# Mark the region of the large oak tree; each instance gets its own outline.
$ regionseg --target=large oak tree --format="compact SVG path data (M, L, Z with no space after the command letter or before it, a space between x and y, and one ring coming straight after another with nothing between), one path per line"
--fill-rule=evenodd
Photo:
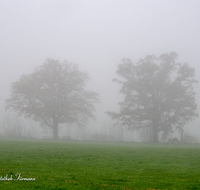
M79 71L78 66L70 63L70 64L65 61L62 63L56 60L51 59L47 59L42 66L36 68L32 74L26 75L22 75L20 79L11 85L11 97L6 100L6 109L13 111L17 111L18 113L39 122L43 125L49 126L53 131L54 137L55 139L59 138L58 135L58 128L59 124L66 123L75 123L79 125L83 125L87 122L88 118L94 118L93 112L94 110L94 103L99 102L97 93L90 91L85 89L86 82L90 79L88 73Z
M125 97L123 101L119 103L120 107L120 111L118 113L114 112L107 112L110 117L118 122L120 122L122 126L128 126L129 129L136 129L146 128L152 130L154 143L159 141L159 134L161 131L162 137L166 137L174 131L174 129L181 131L184 125L198 116L195 95L192 85L197 82L194 78L195 69L189 67L187 63L181 64L176 62L177 55L174 51L168 54L163 54L158 57L153 55L149 55L135 64L129 59L123 59L121 63L118 66L117 74L123 79L114 79L114 81L119 83L121 87L120 93L124 94Z

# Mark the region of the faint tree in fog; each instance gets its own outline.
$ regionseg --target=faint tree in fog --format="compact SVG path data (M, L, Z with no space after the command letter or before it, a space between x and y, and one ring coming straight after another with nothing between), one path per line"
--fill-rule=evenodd
M87 122L88 118L94 118L93 114L94 108L93 104L99 101L97 93L90 91L85 89L86 82L90 79L88 73L79 71L78 66L70 63L70 64L65 61L62 63L56 60L51 59L47 59L42 66L36 68L32 74L26 75L22 75L20 79L11 85L11 97L6 100L6 109L13 111L17 111L18 113L41 123L41 125L45 125L49 127L53 130L54 138L57 139L58 137L58 128L59 124L64 123L75 123L82 126Z
M0 136L4 137L13 138L20 138L24 136L24 122L18 117L14 114L9 114L5 112L2 112L0 120Z
M153 130L149 127L144 127L138 130L139 137L142 142L153 142Z
M199 143L200 142L198 137L195 136L188 133L189 132L184 132L183 134L183 138L179 141L185 143Z
M119 103L120 107L119 113L113 112L107 112L111 118L118 121L124 126L128 126L129 129L139 129L147 127L152 130L153 138L154 143L159 141L158 136L161 131L162 133L162 137L165 138L172 133L174 129L179 130L187 123L198 116L195 95L192 85L197 82L194 78L195 69L189 67L187 63L181 64L175 62L178 55L174 52L167 54L163 54L156 58L154 55L149 55L135 64L134 65L130 59L123 59L121 63L118 66L117 73L123 80L113 79L113 81L118 83L122 86L120 92L126 96L123 101Z

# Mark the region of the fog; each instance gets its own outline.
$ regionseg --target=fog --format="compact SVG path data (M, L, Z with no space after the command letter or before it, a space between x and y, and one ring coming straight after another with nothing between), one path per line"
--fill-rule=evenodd
M0 83L1 88L0 101L0 110L4 110L5 100L10 94L10 84L18 79L23 74L31 73L35 67L42 65L48 57L62 61L65 59L71 63L78 64L81 71L87 71L90 75L91 80L87 85L90 90L97 92L100 96L101 103L96 105L96 120L89 123L88 125L91 130L98 131L104 130L105 125L112 125L112 122L104 112L109 111L119 111L118 102L124 97L118 93L119 89L118 84L113 83L112 80L116 75L117 66L122 58L129 58L135 62L149 54L159 55L163 53L167 53L174 51L178 53L178 62L182 63L186 62L192 67L196 68L196 79L200 81L199 51L200 49L200 9L200 1L196 0L191 1L181 0L172 1L166 0L94 0L36 0L32 1L20 0L7 0L5 1L0 1L0 21L1 25L0 36L0 62L1 66L0 73L1 78ZM200 136L200 120L199 118L187 125L187 131L197 136ZM196 99L199 107L200 103L200 83L194 86L197 93Z

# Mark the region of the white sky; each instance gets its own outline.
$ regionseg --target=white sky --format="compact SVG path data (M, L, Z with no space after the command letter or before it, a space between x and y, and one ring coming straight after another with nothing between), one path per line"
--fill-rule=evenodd
M99 93L101 98L102 103L97 106L97 123L100 123L109 118L102 113L109 110L113 111L118 108L117 104L119 100L118 89L118 85L112 83L117 66L122 58L130 58L134 61L137 61L148 54L153 54L157 55L174 51L178 53L178 61L182 62L188 62L191 66L196 68L196 78L200 81L200 68L199 64L200 46L200 0L34 0L30 1L24 0L0 0L0 84L1 88L0 99L0 108L3 109L5 98L9 98L9 87L12 82L18 80L22 73L31 73L36 66L40 66L48 57L55 59L64 60L78 64L81 71L86 71L90 74L91 80L89 84L90 89ZM200 121L198 118L191 126L191 131L200 137ZM200 83L196 86L198 106L200 104Z

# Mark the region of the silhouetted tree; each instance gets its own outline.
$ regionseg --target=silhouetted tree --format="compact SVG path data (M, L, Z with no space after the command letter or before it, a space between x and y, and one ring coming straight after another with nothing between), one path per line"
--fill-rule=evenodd
M20 79L16 82L12 83L11 88L11 97L6 100L6 109L13 111L17 111L20 115L24 115L25 117L34 119L35 121L39 121L42 125L46 125L52 128L55 140L58 138L58 128L59 124L64 123L75 123L79 125L83 125L87 122L88 118L94 118L93 114L94 108L93 104L99 101L97 93L90 91L86 90L85 87L86 81L90 80L89 79L89 75L85 72L80 72L77 65L70 64L65 61L63 63L59 63L59 61L51 59L47 59L42 66L36 68L32 74L26 75L22 75Z
M129 126L127 128L138 129L147 127L152 130L154 142L159 142L158 135L161 131L164 139L173 132L173 129L179 130L188 122L198 116L197 111L196 113L197 108L194 91L192 85L197 82L194 78L195 69L189 67L187 63L181 64L175 62L177 55L174 51L168 54L163 54L158 57L151 55L146 56L144 59L140 59L138 63L134 64L130 59L123 59L121 63L118 66L117 74L124 79L121 80L113 79L113 81L117 82L122 86L120 92L125 95L124 101L119 103L120 107L119 113L113 112L107 112L110 117L118 121L124 126Z

